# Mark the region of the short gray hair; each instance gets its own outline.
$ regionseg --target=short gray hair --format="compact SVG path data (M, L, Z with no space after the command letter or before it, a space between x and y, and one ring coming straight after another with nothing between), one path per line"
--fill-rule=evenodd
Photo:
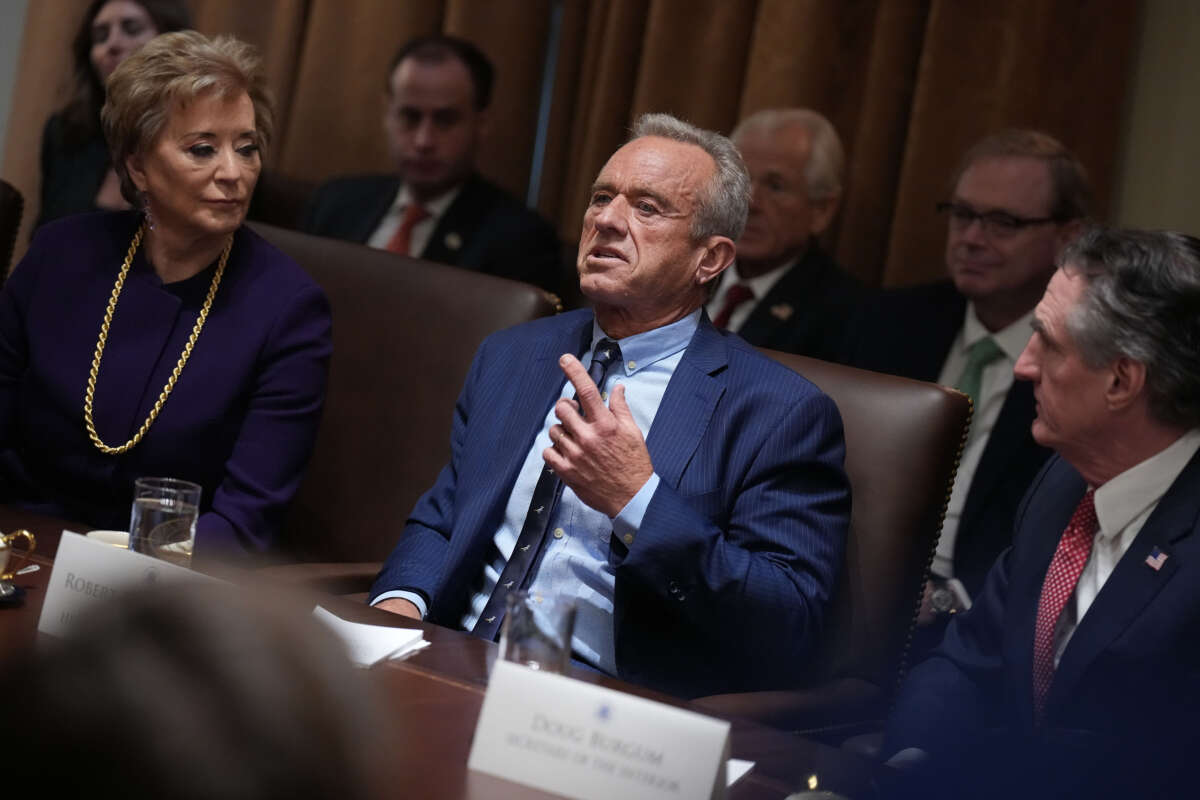
M1086 289L1065 323L1086 364L1096 369L1123 356L1145 365L1150 414L1162 424L1189 428L1200 426L1200 240L1178 232L1119 230L1094 227L1064 249L1059 259L1060 268L1085 278Z
M705 130L665 113L642 114L634 124L629 141L650 136L663 138L700 147L714 160L716 168L707 188L701 195L691 224L691 235L695 241L715 235L724 236L736 241L740 238L747 219L750 190L750 179L740 154L729 138L713 131Z
M261 61L254 47L231 36L207 37L195 31L180 31L157 36L120 64L108 79L106 101L101 112L102 127L109 147L113 166L120 180L122 194L131 204L138 205L137 192L125 164L127 158L151 146L164 128L176 102L187 102L210 92L229 98L245 92L253 103L259 148L265 150L272 137L274 120L273 105Z
M810 151L804 171L809 200L817 201L838 196L842 194L845 163L844 148L836 130L830 121L818 112L805 108L762 109L742 120L730 135L733 140L752 129L760 129L771 134L792 126L799 126L807 132L810 140Z

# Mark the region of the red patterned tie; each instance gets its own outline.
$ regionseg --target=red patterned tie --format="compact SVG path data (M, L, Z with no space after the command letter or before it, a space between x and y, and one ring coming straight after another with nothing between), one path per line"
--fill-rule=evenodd
M407 256L410 255L412 230L415 226L429 217L431 213L422 206L416 203L411 203L406 208L400 225L387 244L386 249L392 252Z
M754 297L753 290L747 285L740 282L731 286L726 293L725 303L713 320L714 326L720 329L726 328L735 309L748 300Z
M1073 595L1077 583L1090 554L1098 524L1094 502L1094 491L1089 489L1080 501L1057 546L1044 580L1037 613L1033 650L1033 666L1032 675L1034 714L1039 724L1043 717L1045 702L1054 674L1054 633L1059 618L1066 604Z

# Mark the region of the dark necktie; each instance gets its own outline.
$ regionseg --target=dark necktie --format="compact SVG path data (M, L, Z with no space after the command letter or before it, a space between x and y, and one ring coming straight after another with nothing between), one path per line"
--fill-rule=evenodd
M1098 525L1094 502L1094 492L1089 489L1082 498L1059 541L1044 580L1037 613L1033 646L1032 676L1034 717L1040 723L1043 716L1046 697L1054 676L1054 633L1063 610L1073 593L1091 551Z
M505 613L507 596L512 591L525 589L532 578L532 567L540 553L550 521L562 491L562 483L548 466L543 465L532 496L528 512L512 553L505 566L490 597L473 629L475 635L488 639L494 639ZM608 367L622 357L617 343L609 339L602 339L597 343L589 369L589 377L601 391Z
M713 321L713 325L720 329L726 329L734 311L745 302L754 298L753 290L747 285L743 283L738 283L729 287L726 293L724 304Z

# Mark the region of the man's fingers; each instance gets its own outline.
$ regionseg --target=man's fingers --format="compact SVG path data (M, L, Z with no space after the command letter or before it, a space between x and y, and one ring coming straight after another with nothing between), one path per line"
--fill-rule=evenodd
M559 361L559 365L575 389L578 402L585 416L592 420L604 407L604 403L599 390L577 358L570 354L564 354Z
M631 411L625 398L625 384L617 384L610 393L609 404L610 411L622 422L628 421L633 423L633 416Z
M573 439L562 425L556 425L551 427L549 434L552 447L568 459L576 458L580 453L580 448L577 442Z

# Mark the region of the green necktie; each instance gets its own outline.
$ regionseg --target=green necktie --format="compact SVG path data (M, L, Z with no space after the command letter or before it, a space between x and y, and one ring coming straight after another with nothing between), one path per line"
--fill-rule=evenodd
M978 405L978 397L980 390L983 371L989 364L1004 356L1004 352L990 336L986 336L969 347L967 363L954 387L971 397L973 404Z

